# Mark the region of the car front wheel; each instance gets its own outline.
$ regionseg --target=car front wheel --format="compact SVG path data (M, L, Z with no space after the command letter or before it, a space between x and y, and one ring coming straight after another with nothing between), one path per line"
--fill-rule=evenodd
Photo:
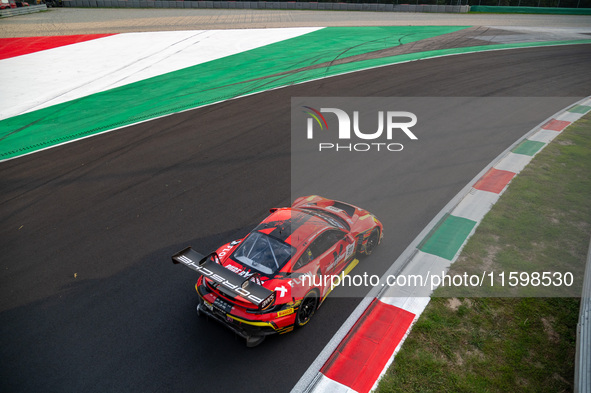
M379 239L380 233L379 235L379 231L377 228L372 231L365 245L365 251L364 251L366 255L371 255L375 248L378 244L379 243Z

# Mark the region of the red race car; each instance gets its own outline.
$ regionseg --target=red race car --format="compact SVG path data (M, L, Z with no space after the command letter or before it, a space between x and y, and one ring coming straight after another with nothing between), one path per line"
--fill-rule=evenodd
M270 210L271 214L243 239L232 241L207 256L203 256L189 247L171 257L174 263L182 263L201 274L195 286L199 299L197 313L206 315L220 322L246 340L248 347L259 345L267 335L277 333L282 334L307 324L335 285L358 263L357 255L362 254L369 255L380 242L383 234L383 226L377 218L367 211L352 205L316 196L300 197L288 208L275 208Z

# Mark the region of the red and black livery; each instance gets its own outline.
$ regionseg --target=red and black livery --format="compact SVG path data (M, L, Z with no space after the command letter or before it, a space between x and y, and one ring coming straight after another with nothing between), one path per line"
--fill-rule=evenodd
M199 297L198 314L204 314L218 321L245 339L248 346L258 345L268 334L285 333L307 324L333 288L334 281L326 281L323 277L334 277L348 273L358 262L357 256L361 254L370 255L383 237L383 226L374 215L365 210L349 204L313 195L296 199L291 207L270 209L271 214L244 238L227 243L211 254L203 256L190 247L172 256L173 263L181 263L200 273L195 287Z

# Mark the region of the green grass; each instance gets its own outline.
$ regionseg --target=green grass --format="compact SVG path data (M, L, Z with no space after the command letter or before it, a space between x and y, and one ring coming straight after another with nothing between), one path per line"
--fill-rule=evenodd
M580 296L581 287L591 230L591 122L588 114L576 124L568 128L538 155L532 161L514 180L491 211L485 217L450 270L450 274L480 274L484 271L504 272L571 272L575 278L574 286L546 287L501 287L500 282L486 294L493 296ZM471 296L475 292L465 291L459 294L457 288L442 288L438 295L445 296L458 295Z
M378 392L553 392L572 391L577 320L578 316L578 300L573 298L464 298L458 299L434 298L416 324L379 386Z
M378 392L565 392L573 390L575 344L579 307L579 298L555 296L578 296L591 233L591 115L588 115L565 131L535 157L528 167L517 176L477 229L450 270L450 274L477 273L484 271L572 271L579 286L568 288L553 288L548 292L519 289L490 292L491 297L457 297L457 289L439 288L419 319L378 387ZM529 295L554 297L523 297Z

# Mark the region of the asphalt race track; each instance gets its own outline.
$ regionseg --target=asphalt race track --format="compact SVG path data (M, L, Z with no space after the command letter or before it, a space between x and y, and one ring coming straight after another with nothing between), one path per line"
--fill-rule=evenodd
M170 256L188 244L207 252L227 241L243 236L266 215L268 208L290 204L290 98L300 96L517 97L584 97L591 93L591 45L574 45L469 54L395 65L284 88L170 116L26 156L0 164L2 260L0 318L0 391L89 392L121 391L130 392L184 391L281 392L289 391L360 300L355 298L329 298L307 328L283 336L269 338L263 345L250 350L230 332L195 315L194 273L170 262ZM425 182L405 182L406 192L418 201L396 211L399 228L390 230L394 253L400 253L444 205L491 160L544 118L525 124L522 132L493 134L485 143L474 143L470 159L449 153L440 171L430 171L438 157L408 156L409 163ZM371 258L373 272L384 272L397 255L382 255L379 248ZM557 99L556 108L549 108L548 116L565 106ZM392 173L393 178L407 174Z

